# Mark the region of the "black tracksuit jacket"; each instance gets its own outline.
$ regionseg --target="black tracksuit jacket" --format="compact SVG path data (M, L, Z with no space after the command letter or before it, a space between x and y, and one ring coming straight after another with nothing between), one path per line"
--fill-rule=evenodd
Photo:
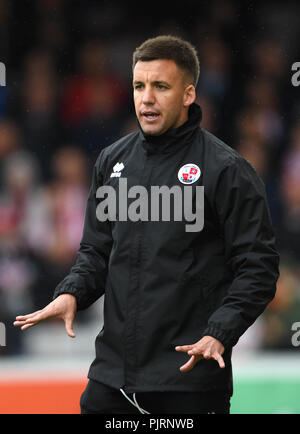
M201 127L201 109L196 103L190 107L188 121L178 128L155 137L144 135L141 129L126 136L101 151L94 168L93 179L88 199L83 234L77 259L69 274L56 288L54 298L63 293L71 293L76 297L78 310L85 309L104 294L104 326L96 339L96 357L89 370L88 377L118 389L122 387L128 392L225 390L232 394L232 377L231 352L240 337L264 310L275 294L279 261L263 183L251 165L231 148ZM126 178L129 186L144 186L150 192L150 186L184 186L178 178L179 169L189 163L196 164L201 170L201 177L189 187L204 186L204 228L197 232L186 232L186 221L99 221L95 213L100 200L96 196L98 187L111 185L117 190L121 177ZM222 370L214 359L200 360L191 371L183 373L178 370L189 358L188 354L174 351L176 346L195 343L206 334L220 340L226 349L223 355L226 367ZM122 168L120 178L112 175L115 165Z

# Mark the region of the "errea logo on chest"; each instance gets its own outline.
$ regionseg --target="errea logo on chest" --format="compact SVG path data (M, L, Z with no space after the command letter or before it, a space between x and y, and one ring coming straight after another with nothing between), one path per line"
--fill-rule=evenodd
M111 177L119 177L121 176L121 172L124 168L125 167L123 163L121 162L120 164L118 161L118 164L117 162L113 168L113 171L110 176Z

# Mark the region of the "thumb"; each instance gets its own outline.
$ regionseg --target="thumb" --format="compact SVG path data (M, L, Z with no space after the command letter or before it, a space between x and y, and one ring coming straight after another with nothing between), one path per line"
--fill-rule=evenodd
M66 318L65 321L65 328L67 333L71 338L75 338L76 337L75 333L73 329L73 317L69 318Z

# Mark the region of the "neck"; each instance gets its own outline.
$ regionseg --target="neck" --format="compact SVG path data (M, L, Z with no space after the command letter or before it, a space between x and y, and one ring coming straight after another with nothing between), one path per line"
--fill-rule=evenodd
M178 145L179 148L190 142L191 138L195 132L200 123L202 115L200 106L194 103L190 106L188 116L186 120L177 127L168 130L164 133L156 136L150 135L145 134L142 129L139 123L140 133L143 138L144 146L147 152L171 152L175 151L175 147Z
M184 124L188 119L188 107L181 115L177 122L176 123L173 128L178 128Z

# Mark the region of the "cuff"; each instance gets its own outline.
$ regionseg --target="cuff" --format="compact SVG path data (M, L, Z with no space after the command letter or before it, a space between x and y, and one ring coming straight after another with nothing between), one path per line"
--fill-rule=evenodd
M203 330L202 336L211 336L218 340L223 344L224 348L233 347L238 342L240 335L236 330L226 330L222 329L219 325L214 323L210 323L204 331Z
M77 307L77 311L82 310L86 307L81 295L80 294L81 291L70 284L68 285L62 284L63 282L57 286L54 292L53 296L53 300L59 296L60 295L65 294L69 294L73 295L76 299Z

